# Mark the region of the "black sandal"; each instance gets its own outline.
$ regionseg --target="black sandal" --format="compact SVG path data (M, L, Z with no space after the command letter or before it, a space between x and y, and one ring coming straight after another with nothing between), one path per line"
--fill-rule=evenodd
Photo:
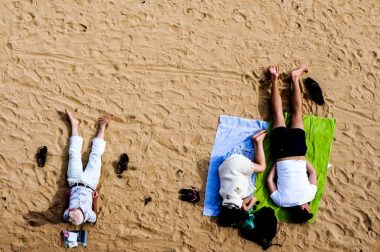
M116 172L117 174L121 174L123 172L128 169L129 158L127 154L126 153L122 153L120 157L118 162Z
M200 198L199 191L194 188L190 188L192 189L182 189L178 192L181 194L179 197L180 200L193 203L196 203L200 201Z
M325 103L322 91L320 86L316 81L309 77L304 80L305 86L309 93L312 100L316 102L318 105L322 105Z
M37 162L39 167L44 167L46 161L47 153L47 147L45 146L43 146L39 148L36 155Z
M180 189L179 194L190 194L188 195L193 194L193 189Z
M152 197L148 196L144 197L144 205L146 205L150 202L152 201Z

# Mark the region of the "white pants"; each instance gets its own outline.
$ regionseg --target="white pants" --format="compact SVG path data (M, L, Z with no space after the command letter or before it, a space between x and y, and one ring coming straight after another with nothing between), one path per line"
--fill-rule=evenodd
M88 163L84 172L81 157L81 153L83 142L83 138L79 136L70 136L69 155L69 159L67 175L68 179L68 183L70 187L76 183L82 183L90 187L95 190L99 181L100 176L101 172L101 157L105 149L106 143L103 139L99 138L94 138L92 141L92 149L90 154Z

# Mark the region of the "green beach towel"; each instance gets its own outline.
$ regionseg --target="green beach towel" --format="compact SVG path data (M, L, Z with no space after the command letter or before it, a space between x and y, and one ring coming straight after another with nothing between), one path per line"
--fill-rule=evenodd
M304 117L304 127L306 134L307 153L306 156L307 160L313 165L317 173L317 192L315 198L310 204L310 209L314 216L308 223L314 223L316 219L316 216L320 202L322 198L327 177L328 168L327 167L329 162L332 145L334 138L334 134L336 123L335 119L329 118L324 118L306 115ZM271 125L270 125L267 136L264 142L264 147L267 163L267 167L264 173L258 174L256 182L256 187L255 196L260 202L259 208L266 206L271 207L274 209L278 221L285 221L290 222L289 216L286 210L275 205L270 198L266 186L266 181L267 175L272 167L274 160L270 156L270 140ZM291 114L285 112L285 119L287 124L290 122Z

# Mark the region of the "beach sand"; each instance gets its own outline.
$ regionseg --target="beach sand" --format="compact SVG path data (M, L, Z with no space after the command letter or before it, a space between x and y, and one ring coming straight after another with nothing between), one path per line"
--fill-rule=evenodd
M270 63L277 64L284 80L289 70L301 64L308 64L310 71L306 74L319 82L325 94L326 104L320 107L304 96L304 113L337 119L337 128L331 156L332 165L316 222L311 225L279 224L278 234L273 242L284 242L282 247L272 247L270 251L380 251L380 104L379 73L380 63L380 6L378 1L190 1L42 1L7 1L0 2L0 130L0 223L0 251L63 251L60 235L61 230L76 228L60 219L66 204L66 179L69 126L62 114L66 107L81 121L81 133L84 138L83 161L87 161L98 118L108 112L116 115L106 131L107 148L103 157L98 222L84 227L89 231L89 251L260 251L258 245L240 238L235 229L217 227L215 219L202 216L203 202L208 165L219 115L224 114L259 119L270 119L269 90L263 73ZM194 205L178 200L178 189L191 186L199 187L203 201ZM130 156L130 169L119 178L115 175L115 163L123 151ZM34 157L38 148L46 144L49 153L45 167L38 168ZM280 84L284 100L284 109L289 111L289 85L283 80ZM144 197L151 197L152 201L144 206Z

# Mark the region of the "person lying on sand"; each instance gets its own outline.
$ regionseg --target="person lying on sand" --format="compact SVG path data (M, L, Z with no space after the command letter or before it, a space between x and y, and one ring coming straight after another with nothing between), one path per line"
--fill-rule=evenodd
M291 71L292 85L292 102L293 110L290 128L286 128L282 107L282 100L277 86L278 78L278 74L275 66L271 65L268 69L271 76L272 86L271 100L274 120L271 136L271 150L276 162L271 169L267 178L267 185L270 197L277 206L288 208L294 222L299 223L304 223L314 216L310 213L309 202L314 199L317 189L316 183L317 181L317 175L315 170L311 164L306 160L305 155L307 151L303 122L302 107L302 98L299 80L301 74L308 71L307 66L302 66ZM275 178L277 173L277 180Z
M96 223L96 204L98 195L96 189L101 173L101 157L104 152L106 144L104 140L105 129L113 115L109 114L100 119L98 123L98 129L97 136L92 141L92 148L86 169L83 172L83 167L81 159L81 151L83 143L83 138L79 136L79 120L75 119L71 112L66 109L66 113L70 123L72 132L70 139L69 152L69 159L67 175L67 180L70 187L70 193L69 208L64 211L63 219L77 225L87 222L92 223Z
M253 197L254 187L252 183L251 178L254 173L259 173L264 171L266 167L263 145L263 141L267 133L263 130L252 137L252 140L254 144L255 151L254 162L243 155L239 154L234 154L229 157L221 164L219 168L220 188L219 192L223 199L222 204L222 209L218 219L219 225L224 226L233 226L244 220L248 217L248 211L256 202L256 198Z

